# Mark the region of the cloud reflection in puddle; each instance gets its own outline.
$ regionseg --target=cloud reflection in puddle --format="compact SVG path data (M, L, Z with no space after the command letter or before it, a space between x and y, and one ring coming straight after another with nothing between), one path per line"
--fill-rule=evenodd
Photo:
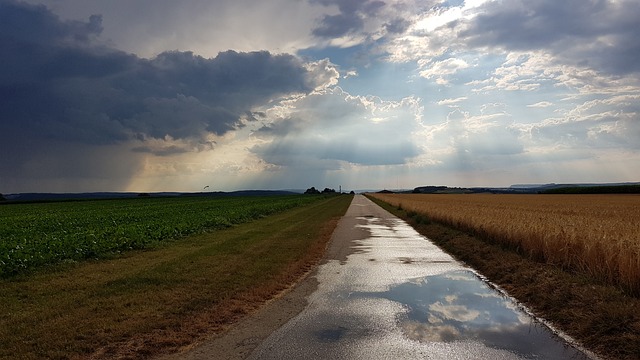
M473 272L466 270L456 270L433 276L429 276L393 286L387 292L367 294L387 299L403 304L407 311L400 316L399 324L406 337L412 340L422 342L442 342L477 341L493 348L506 350L521 355L538 357L542 348L545 354L551 358L568 356L574 358L578 353L558 343L549 329L526 315L511 298L505 297L476 276Z

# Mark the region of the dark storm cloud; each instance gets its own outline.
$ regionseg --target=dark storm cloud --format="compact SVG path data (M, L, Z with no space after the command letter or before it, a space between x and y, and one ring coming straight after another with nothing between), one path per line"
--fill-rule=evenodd
M102 20L100 16L91 16L88 21L63 21L44 6L36 6L13 0L0 0L0 180L2 191L63 191L123 189L137 172L145 153L166 156L193 151L210 150L214 145L208 134L221 135L243 126L243 121L250 121L260 114L249 116L253 108L289 94L308 93L326 80L325 71L304 63L290 55L274 55L266 51L245 53L230 51L220 53L214 58L204 58L189 52L164 52L151 59L146 59L114 49L101 40Z
M57 16L52 13L43 5L29 5L22 2L10 0L4 0L0 2L0 19L3 25L3 37L12 38L17 40L37 44L45 44L71 42L87 42L94 36L102 32L101 17L96 15L92 16L88 23L73 21L61 22Z
M313 35L318 37L331 38L343 36L353 31L359 30L363 27L364 23L363 19L358 15L354 13L349 14L325 15L323 18L320 26L312 31Z
M1 98L0 113L6 129L14 135L70 140L82 142L108 144L132 138L137 134L159 139L169 136L175 139L197 138L206 133L223 134L240 126L239 118L253 107L284 94L311 91L316 85L303 64L291 55L273 55L267 52L238 53L231 51L220 53L216 58L206 59L189 52L165 52L152 59L144 59L101 45L98 37L101 30L101 18L93 15L88 22L62 21L46 8L8 0L1 0L0 5L0 93Z
M405 32L409 27L409 26L413 23L405 19L399 18L397 18L385 24L385 29L389 32L395 34L401 34Z
M334 15L325 15L322 19L319 27L315 28L312 32L316 37L329 38L339 37L362 30L364 26L364 20L366 17L375 16L379 9L385 6L384 1L356 0L311 0L311 3L317 3L326 6L336 5L341 13Z
M638 19L640 15L640 2L634 1L578 0L555 1L549 0L520 0L504 2L488 2L480 8L481 13L470 20L467 27L460 35L473 46L501 46L508 50L548 50L564 62L596 68L614 74L624 74L640 71L640 64L637 60L640 56L640 23Z

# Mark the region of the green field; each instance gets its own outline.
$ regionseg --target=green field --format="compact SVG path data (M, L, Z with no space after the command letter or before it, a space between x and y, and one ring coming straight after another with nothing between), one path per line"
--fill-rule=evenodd
M168 240L242 223L315 201L321 198L317 196L292 195L288 196L242 197L185 197L124 199L39 203L7 204L0 206L0 277L7 277L47 265L108 256L129 250L148 248Z
M71 266L58 266L0 280L0 359L74 359L81 358L104 359L147 359L157 354L174 352L224 329L288 287L314 266L323 255L337 222L349 206L352 196L307 196L256 198L153 199L149 202L135 200L96 202L92 205L103 211L111 207L125 207L118 212L130 213L146 203L158 212L146 215L149 222L169 225L189 220L189 216L200 218L211 218L215 215L231 219L230 213L270 206L275 209L290 206L295 207L242 224L185 237L177 241L169 241L151 250L125 252L121 255L95 261L83 261ZM49 206L91 207L91 202L68 204L41 204ZM163 209L174 216L158 219Z

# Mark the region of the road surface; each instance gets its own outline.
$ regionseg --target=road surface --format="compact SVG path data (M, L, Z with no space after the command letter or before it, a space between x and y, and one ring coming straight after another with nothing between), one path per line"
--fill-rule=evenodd
M213 341L180 357L193 359L206 358L292 359L593 359L593 355L582 352L535 319L513 300L483 280L472 270L464 266L442 251L404 222L358 194L336 228L325 261L313 276L302 282L292 293L298 292L297 303L288 296L271 304L256 317L276 317L280 322L276 331L250 332L252 328L258 329L260 324L251 319L230 336L235 341ZM306 302L299 301L304 294Z

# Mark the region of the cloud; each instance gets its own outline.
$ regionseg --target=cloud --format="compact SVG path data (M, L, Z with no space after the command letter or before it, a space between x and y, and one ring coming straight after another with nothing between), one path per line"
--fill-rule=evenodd
M419 133L419 139L423 146L423 154L414 160L416 165L424 168L429 173L439 173L460 172L471 173L475 171L481 172L507 168L526 153L525 143L522 139L523 130L513 126L512 116L497 106L482 106L480 114L473 114L458 108L448 113L446 121L426 126Z
M608 84L633 81L636 85L640 74L640 66L636 60L640 54L640 38L636 36L640 29L640 24L636 20L640 12L640 3L630 0L571 1L557 2L544 0L526 1L480 1L453 6L445 3L432 4L411 18L411 24L402 35L387 36L380 46L388 53L388 59L395 62L418 62L423 76L432 79L442 85L448 84L446 76L441 76L424 65L448 65L444 61L451 62L454 56L459 59L474 58L474 68L479 63L490 67L500 56L506 60L488 77L475 79L469 84L486 85L477 91L506 90L535 90L548 84L560 84L574 88L589 85L589 90L593 92L595 86L605 88Z
M0 69L2 93L8 96L4 102L3 113L10 122L18 123L32 134L91 142L116 142L135 136L140 137L163 138L167 135L176 138L198 137L207 132L221 135L241 125L238 118L253 107L289 94L310 92L320 85L301 61L290 55L273 55L267 52L238 53L233 51L224 52L209 60L189 52L165 52L149 60L94 44L90 38L99 35L98 21L94 18L89 23L61 22L45 8L4 1L2 11L3 20L15 16L32 28L26 32L24 26L14 22L1 22L3 36L0 40L4 61L9 65ZM321 69L314 76L326 75ZM65 127L69 130L64 132L55 131ZM95 117L93 121L84 117Z
M403 164L420 153L419 146L412 137L412 133L419 127L420 115L420 105L416 99L409 98L398 101L384 101L375 97L352 96L337 88L320 93L316 93L288 103L286 108L274 109L269 117L271 122L258 130L254 135L264 142L255 146L252 151L267 162L279 166L296 169L311 167L320 167L326 170L338 170L343 168L346 163L368 166Z
M476 116L471 116L467 113L456 110L449 114L446 125L447 131L451 137L450 143L458 154L470 157L480 157L488 155L494 156L511 155L518 154L523 151L523 147L519 138L519 132L511 128L508 114L498 113Z
M362 29L364 22L362 18L355 13L350 13L348 14L326 15L322 19L320 26L314 29L312 33L317 37L333 38L342 36L354 31Z
M357 77L359 75L357 71L355 70L347 70L343 76L344 80L345 79L353 77Z
M558 2L543 0L523 1L519 0L506 2L487 2L477 9L477 15L465 22L459 35L471 47L496 47L511 51L533 51L542 50L553 55L556 60L569 65L588 67L604 72L617 75L640 72L640 65L636 60L640 54L640 40L637 35L640 31L640 24L637 20L640 10L640 3L631 0L615 1L589 1L573 0Z
M544 108L549 107L555 105L551 102L547 101L542 101L536 103L527 105L527 107L538 108Z
M101 18L93 15L87 22L62 20L45 7L8 0L1 0L0 5L0 51L3 55L0 70L0 116L3 120L2 153L13 153L16 161L3 158L0 162L4 182L30 172L26 168L32 159L46 151L49 157L61 157L53 163L61 162L72 152L78 163L83 163L83 153L98 157L98 149L113 151L112 145L132 148L135 154L152 153L165 156L171 154L209 149L215 138L240 128L253 119L248 115L255 108L298 94L305 94L337 82L338 72L326 61L306 63L291 55L259 51L243 53L232 51L221 52L215 58L205 58L189 52L171 51L162 53L151 59L146 59L111 48L101 41ZM82 173L87 166L67 168L69 175ZM59 175L43 165L42 170L54 177ZM70 151L57 151L62 143ZM29 149L18 145L29 143ZM23 154L15 154L21 148Z
M265 50L277 53L293 53L299 49L312 46L315 41L310 31L317 19L326 13L324 7L314 6L305 0L298 1L282 0L259 1L251 0L219 1L185 0L178 2L171 0L137 0L133 2L124 1L78 0L25 0L35 4L44 4L65 20L83 20L94 14L101 14L103 18L103 38L117 48L141 57L151 58L167 50L191 51L205 57L214 57L220 52L231 50L239 52L248 52L256 50Z
M581 104L567 112L561 117L549 118L535 124L518 126L528 134L531 142L530 147L539 147L544 146L556 148L568 148L585 151L597 151L607 149L625 149L629 151L636 151L640 146L637 140L640 139L640 108L637 104L640 95L635 94L631 95L621 95L600 99L591 100Z
M392 19L387 22L384 26L385 29L388 33L393 34L401 34L405 32L411 25L411 21L407 20L403 18L395 18L397 19Z
M424 152L412 160L415 167L423 169L427 177L439 172L450 179L457 175L466 179L483 174L503 175L516 168L526 170L527 176L579 178L591 171L603 174L597 168L607 161L620 164L613 156L628 159L634 156L640 137L638 130L639 111L634 100L640 93L640 66L632 60L640 55L640 42L635 34L640 33L640 24L635 20L640 14L640 4L636 1L508 1L442 2L427 4L408 19L404 32L387 34L377 41L378 49L388 54L384 59L399 67L414 67L411 90L437 89L424 95L434 99L425 114L425 127L419 140ZM497 102L505 103L504 109L488 109L482 105ZM448 114L434 105L454 107L460 111ZM618 169L619 173L630 173L625 169Z
M311 2L327 6L335 5L339 8L339 13L334 15L324 15L320 22L320 25L312 31L313 35L324 38L334 38L343 36L355 32L363 30L365 17L374 16L381 7L385 6L384 1L370 0L311 0Z
M419 60L418 65L421 70L419 73L420 76L429 79L435 77L438 84L448 84L447 77L456 73L459 71L471 67L465 60L456 58L449 58L441 61Z
M455 106L461 102L462 102L468 99L467 97L460 97L456 98L444 99L437 102L438 105L450 106L451 107Z
M596 170L604 164L635 163L640 136L638 98L640 92L638 2L630 0L566 1L533 1L349 0L199 1L141 0L134 3L93 0L0 0L0 119L0 152L13 155L0 158L0 183L35 187L45 183L87 189L93 184L106 184L113 173L113 188L141 188L153 182L159 190L187 183L200 190L199 178L214 177L232 188L240 185L279 187L287 181L291 187L307 186L322 178L359 178L387 186L386 172L400 173L421 184L426 177L448 183L471 181L491 183L490 174L501 182L525 174L543 179L549 168L561 168L565 178L585 173L590 160ZM299 51L311 60L287 54ZM28 4L42 1L50 7ZM537 172L526 167L541 164Z
M319 5L326 12L317 18L315 26L311 31L312 35L320 42L313 45L317 47L330 46L344 48L359 46L369 46L376 48L380 44L402 35L409 29L415 21L416 16L426 8L440 2L439 0L408 0L386 0L382 1L376 0L309 0L310 4Z

